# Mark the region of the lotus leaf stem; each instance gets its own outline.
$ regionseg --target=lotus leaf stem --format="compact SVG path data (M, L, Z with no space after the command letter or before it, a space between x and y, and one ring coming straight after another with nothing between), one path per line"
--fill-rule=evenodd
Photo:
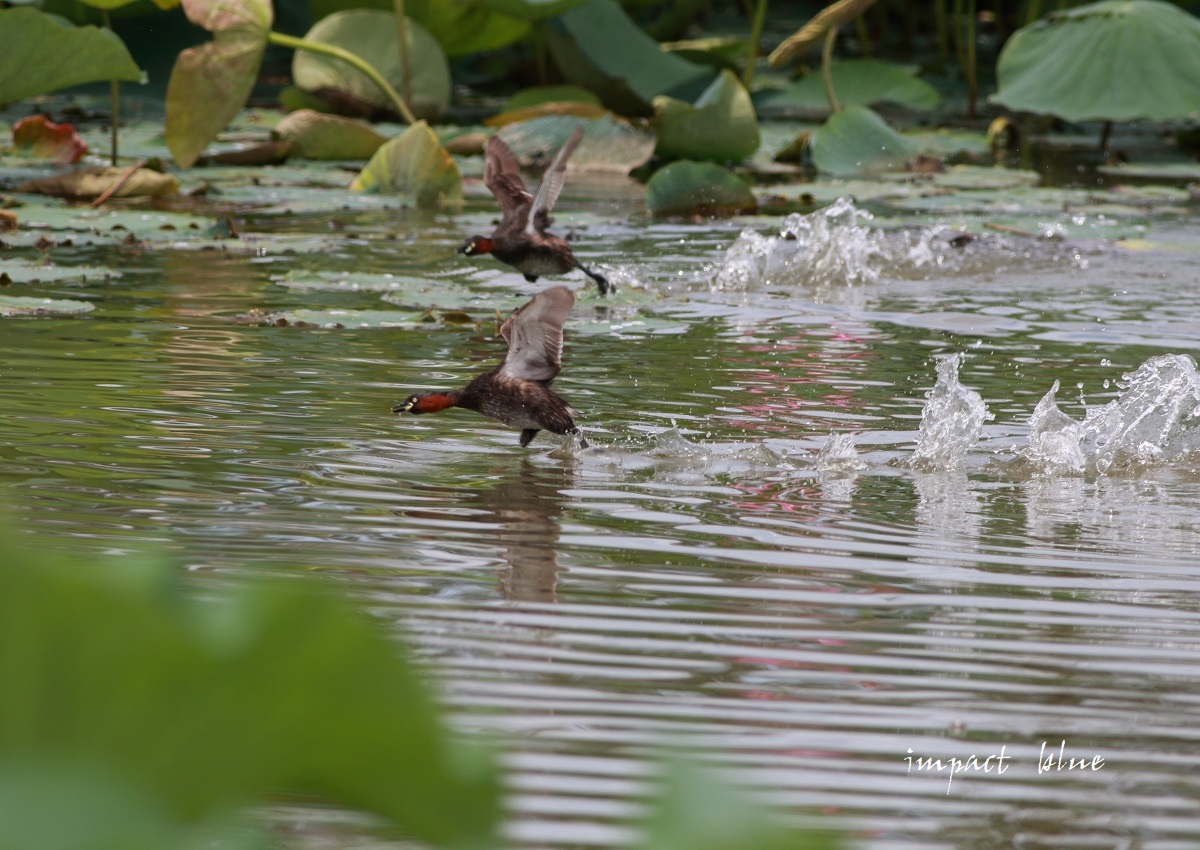
M831 112L835 113L841 110L834 88L832 74L832 62L833 48L837 33L838 27L830 27L826 33L822 53L822 76L825 90L830 106Z
M110 80L111 119L110 140L110 164L116 168L118 157L119 94L120 85L118 80ZM107 8L101 8L101 17L104 28L112 32L112 28Z
M755 66L759 53L759 48L769 0L758 0L754 8L748 45L746 64L743 75L743 85L748 91L754 79Z
M394 0L394 5L397 31L398 47L401 59L402 75L402 94L405 102L412 101L411 68L409 49L408 20L406 16L405 0Z

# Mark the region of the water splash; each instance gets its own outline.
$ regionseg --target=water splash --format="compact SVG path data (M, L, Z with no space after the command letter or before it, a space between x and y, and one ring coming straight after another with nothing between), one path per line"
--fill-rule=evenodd
M728 250L723 265L717 270L713 283L716 288L741 290L763 285L848 285L877 282L881 269L891 260L888 240L882 232L869 226L873 218L869 212L858 209L850 199L842 197L829 206L808 215L792 214L786 218L778 236L764 236L748 229L743 232Z
M994 418L978 393L963 386L959 381L958 372L964 359L961 353L942 358L937 364L937 378L934 388L927 393L915 450L906 465L910 468L928 472L960 469L965 465L966 455L979 439L984 422Z
M1046 475L1075 475L1128 473L1173 464L1200 453L1200 377L1194 360L1188 355L1161 355L1149 359L1135 371L1124 375L1118 385L1124 392L1106 405L1088 410L1082 423L1071 418L1058 409L1056 398L1059 381L1041 400L1030 417L1030 445L1019 453L1011 467L1018 471Z
M860 459L854 443L853 433L831 433L829 439L819 451L815 460L815 465L819 472L840 473L851 473L866 468L866 464Z
M883 277L919 279L932 273L991 274L1008 265L1059 267L1065 261L1074 266L1087 267L1077 250L1057 240L1013 239L1003 235L970 236L942 223L919 229L884 230L875 225L872 214L855 206L851 199L843 196L827 207L806 215L793 214L784 219L778 235L769 236L745 229L731 245L709 284L713 290L743 291L773 286L808 286L820 291L877 283Z

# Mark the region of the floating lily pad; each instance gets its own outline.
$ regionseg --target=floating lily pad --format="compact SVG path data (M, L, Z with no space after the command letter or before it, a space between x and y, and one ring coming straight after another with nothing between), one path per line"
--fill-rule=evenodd
M619 338L658 335L675 335L687 333L689 329L689 323L685 320L651 316L637 313L632 315L606 318L585 319L568 323L570 333L605 335Z
M1000 190L1025 186L1035 186L1040 182L1041 176L1037 171L1002 168L958 165L949 168L944 172L930 175L929 182L940 187L973 190Z
M363 211L401 209L411 202L400 195L375 194L353 191L344 187L338 188L286 185L258 187L248 184L221 186L221 199L225 202L244 204L260 213L273 214L327 214L334 212Z
M95 209L32 202L21 206L21 230L4 234L5 241L24 246L31 246L39 240L48 238L55 242L71 242L75 244L109 244L131 236L140 241L166 242L187 239L193 241L213 225L213 218L171 212Z
M515 306L519 296L497 298L496 292L473 290L453 280L400 275L340 272L311 272L294 270L275 280L277 284L299 292L350 292L379 293L386 302L412 308L447 310L481 309L488 310L512 301Z
M733 73L724 69L693 105L667 96L653 98L655 116L652 122L658 138L656 153L665 158L722 160L739 161L756 152L760 140L757 119L749 95Z
M78 281L100 280L122 277L122 272L110 268L91 266L68 266L18 260L0 260L0 285Z
M336 13L320 20L306 35L305 39L344 48L365 60L399 91L403 86L403 62L398 46L395 13L374 9L353 9ZM409 106L418 117L437 117L450 103L451 85L449 68L438 41L423 27L410 19L407 29L411 95ZM341 60L306 51L296 51L293 60L293 76L298 87L311 92L332 91L375 109L392 109L392 102L377 85L362 73Z
M74 300L27 297L19 297L0 295L0 316L5 318L62 314L79 314L92 311L95 307L92 303Z
M332 328L367 328L410 327L434 320L427 311L409 312L378 310L350 310L338 309L320 310L298 309L285 311L255 312L234 317L235 321L261 325Z
M453 159L441 145L436 136L424 121L419 121L403 133L379 148L364 169L350 185L356 191L399 194L412 199L421 207L432 207L444 202L462 201L461 177Z
M547 116L505 126L497 133L523 163L552 156L563 144L577 125L584 128L585 135L568 163L571 170L609 171L624 174L648 161L653 154L655 143L654 135L610 114L591 120L559 116Z
M915 144L923 151L947 159L954 156L968 156L979 159L990 156L991 146L986 133L946 128L930 129L917 128L905 131L905 137Z
M699 95L713 78L713 70L665 52L632 20L615 0L591 0L553 20L545 27L545 39L557 65L569 82L595 92L605 105L624 115L649 114L653 97L664 94L690 101Z
M1191 195L1187 189L1177 187L1150 185L1119 185L1112 188L1112 192L1120 202L1149 206L1159 206L1167 204L1187 204L1191 199Z
M1128 163L1120 165L1106 166L1098 166L1097 171L1110 176L1159 180L1186 181L1193 181L1200 180L1200 163L1190 162L1176 162L1174 163Z
M658 216L704 215L709 216L728 215L755 210L756 204L754 194L744 181L728 170L716 164L682 160L670 164L654 174L646 187L646 205L651 214Z
M360 121L304 109L289 114L275 129L279 136L292 142L290 154L299 158L321 160L342 160L369 159L380 146L386 142L386 138L375 131L370 125Z
M405 307L420 307L440 310L510 310L518 306L521 300L519 296L491 291L480 292L446 280L423 280L410 278L407 282L388 290L380 296L383 301Z
M791 200L804 200L823 205L830 203L841 197L850 197L857 203L921 196L926 190L919 186L910 183L892 182L873 180L839 180L837 181L816 181L808 183L784 185L772 185L756 189L756 196L775 195Z
M316 272L300 270L292 270L282 277L274 280L276 284L301 291L350 292L387 292L391 290L434 286L435 282L419 277L345 272Z
M20 6L0 10L0 103L12 103L28 97L94 81L111 80L140 82L142 73L119 38L109 30L89 26L73 27L34 8Z
M821 128L812 144L813 160L820 171L838 176L849 176L899 168L917 153L916 146L897 133L875 112L864 106L850 106L832 115Z
M837 62L832 67L833 86L838 100L842 106L875 104L885 102L915 110L928 110L939 106L941 97L932 85L916 76L910 67L876 59L857 59ZM820 70L815 70L786 89L772 91L757 98L763 106L772 109L793 109L811 113L829 112L829 104Z

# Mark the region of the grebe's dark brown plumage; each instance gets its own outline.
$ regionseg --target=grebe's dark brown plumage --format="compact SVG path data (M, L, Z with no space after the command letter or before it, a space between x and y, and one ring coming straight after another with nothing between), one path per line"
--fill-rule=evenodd
M602 296L612 288L604 276L585 267L574 255L569 245L563 240L546 232L550 222L549 213L563 188L567 161L583 136L582 127L576 127L543 175L536 192L531 194L522 180L518 161L506 144L497 136L492 136L486 144L485 184L498 201L502 212L501 222L490 237L472 236L459 248L459 252L469 255L491 253L499 260L521 271L529 282L534 282L542 275L559 275L578 269L596 282Z
M526 447L541 429L560 435L579 433L573 420L574 410L549 387L560 370L563 341L563 327L574 302L574 293L562 286L555 286L536 295L503 324L500 332L509 345L509 352L500 365L474 378L464 387L455 391L415 394L391 409L394 414L421 414L437 412L455 406L472 410L521 430L520 445Z

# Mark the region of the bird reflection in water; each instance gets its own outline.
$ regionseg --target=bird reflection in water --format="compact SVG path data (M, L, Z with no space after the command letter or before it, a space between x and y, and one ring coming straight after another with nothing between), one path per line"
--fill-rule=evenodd
M506 565L499 574L500 591L505 600L523 602L555 602L559 568L558 555L560 544L560 517L564 511L565 491L574 484L574 470L568 465L541 466L522 458L520 463L508 468L505 475L494 479L493 486L480 488L472 494L471 503L487 512L483 519L500 527L497 536Z

